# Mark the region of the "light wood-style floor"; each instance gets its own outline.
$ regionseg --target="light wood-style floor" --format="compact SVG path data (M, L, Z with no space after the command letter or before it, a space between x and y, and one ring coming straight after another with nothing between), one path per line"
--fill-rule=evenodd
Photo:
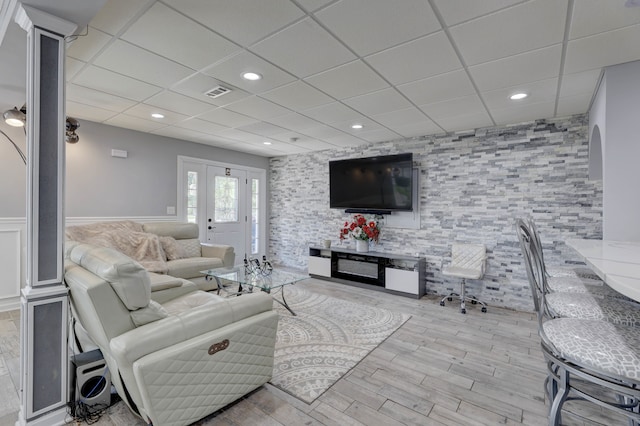
M547 421L543 384L545 370L536 330L537 323L533 314L489 307L489 313L483 314L477 306L468 305L467 314L461 315L455 301L442 308L438 303L439 299L431 296L417 300L325 281L311 279L297 284L319 293L411 314L412 318L313 403L308 405L270 385L266 385L215 415L196 423L200 425L365 425L369 426L386 425L544 425ZM0 313L0 425L14 425L19 407L17 393L19 360L18 311ZM624 420L585 402L566 403L563 424L590 426L627 424ZM110 408L97 425L145 425L120 402Z

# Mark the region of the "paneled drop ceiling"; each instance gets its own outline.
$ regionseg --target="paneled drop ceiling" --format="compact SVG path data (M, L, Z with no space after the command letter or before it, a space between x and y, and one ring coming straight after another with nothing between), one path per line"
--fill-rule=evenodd
M640 59L640 7L625 7L625 0L427 0L109 0L82 35L68 47L68 116L270 157L410 137L583 113L587 111L603 66ZM219 85L231 91L215 99L204 94ZM240 75L247 70L263 75L260 81L245 81ZM517 102L508 97L519 91L530 96ZM151 113L162 113L165 118L153 119ZM350 127L355 123L365 126L358 131Z

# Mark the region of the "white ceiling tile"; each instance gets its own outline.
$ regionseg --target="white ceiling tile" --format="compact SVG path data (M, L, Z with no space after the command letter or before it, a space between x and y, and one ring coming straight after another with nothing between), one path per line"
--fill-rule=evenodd
M466 97L456 98L431 104L419 105L419 108L423 111L430 117L438 122L442 118L484 113L486 116L486 111L480 99L477 95L471 95Z
M245 51L227 58L210 67L203 70L203 73L252 93L261 93L294 81L296 78L290 74L285 72L251 53ZM256 81L252 81L242 78L242 74L250 71L262 75L262 79Z
M310 117L322 123L329 124L345 120L356 119L362 118L364 116L339 102L335 102L330 104L324 105L306 110L302 112L305 116Z
M80 103L116 112L121 112L135 105L138 102L132 100L113 95L74 84L67 84L66 89L66 99Z
M205 134L209 134L221 131L226 129L226 127L207 121L201 119L195 118L192 118L176 123L176 127L178 127L195 131L200 132Z
M216 109L202 114L197 118L199 118L228 127L237 127L248 124L257 122L257 120L248 116L241 114L228 110L221 108Z
M156 134L181 140L190 141L198 143L205 143L209 145L216 146L219 144L215 142L215 136L200 132L189 129L171 126L167 126L162 128L151 131L152 134Z
M382 125L367 117L365 117L355 120L343 120L332 124L332 126L341 131L347 133L351 134L357 137L360 137L360 134L385 129ZM360 124L364 127L360 129L353 129L351 126L354 124Z
M94 64L130 77L165 87L173 84L189 76L195 72L191 69L123 41L116 41L99 56L94 62Z
M470 80L465 71L460 70L397 86L398 89L416 104L427 104L449 99L461 97L474 94L475 90Z
M284 133L280 133L276 135L271 136L271 139L287 143L292 143L303 140L306 141L313 140L309 136L293 131L285 131Z
M482 92L482 96L492 115L494 109L522 108L527 105L545 102L555 102L558 78L544 80L495 90L486 92ZM523 92L528 94L528 97L520 100L512 100L509 98L513 93ZM538 118L547 118L550 116L546 115Z
M295 24L254 45L251 49L257 54L283 68L288 70L299 78L303 78L329 69L355 59L354 55L314 21L307 18Z
M209 0L166 0L166 2L174 8L222 35L243 46L248 46L270 34L304 16L304 12L288 0L220 0L213 3Z
M272 150L272 152L277 153L278 156L283 155L303 154L311 151L311 149L307 147L293 144L282 143L278 144L277 143L267 148Z
M337 147L354 147L363 145L368 143L368 142L356 137L346 134L326 139L325 142L326 142Z
M460 69L462 65L443 30L439 32L398 46L365 58L368 63L393 84L401 84ZM439 59L434 60L435 56Z
M291 111L275 104L269 101L256 96L252 96L226 106L227 109L261 120L265 120L282 115L289 114Z
M236 129L226 129L215 132L215 134L226 138L240 141L245 142L250 142L261 143L265 141L265 137L246 132Z
M196 70L216 62L233 53L239 51L240 47L234 44L208 29L179 13L160 3L156 3L143 15L122 35L122 39L144 48L150 51Z
M125 114L136 117L166 125L175 124L188 118L190 118L186 115L177 113L164 109L142 103L140 103L125 111ZM150 114L159 113L164 115L164 118L153 118Z
M624 7L625 1L595 0L581 0L573 3L574 7L572 16L572 20L569 37L571 39L592 35L620 28L626 26L640 23L640 8L636 7Z
M431 135L444 133L444 131L436 124L429 120L425 119L425 121L415 122L408 123L395 125L390 127L397 133L405 137L414 137Z
M405 109L374 115L372 118L376 121L385 126L391 128L398 125L402 125L414 122L432 122L425 115L425 114L415 107L411 107Z
M536 117L536 119L541 119L553 117L555 105L554 101L550 102L545 102L519 105L504 109L492 109L491 112L494 119L497 125L516 124L522 122L526 122L534 120L532 117Z
M169 91L165 91L156 95L145 101L146 104L166 109L170 111L177 112L192 116L198 115L216 108L215 106L175 92Z
M436 120L439 125L447 131L450 132L469 130L485 127L489 127L494 125L492 120L486 112L487 111L480 111L480 112L468 114L463 114L455 116L447 116Z
M332 127L324 125L308 128L303 130L302 133L313 138L320 139L325 139L335 137L344 133Z
M260 96L280 105L293 110L302 110L330 103L335 100L306 83L298 80L292 83L262 94Z
M307 78L306 81L310 84L330 95L337 99L342 99L349 98L388 87L390 86L364 63L360 59L324 72Z
M66 52L69 57L86 62L90 61L97 53L107 45L112 38L110 35L95 29L89 27L88 32L86 36L79 36L72 42L68 46Z
M129 21L145 7L149 4L149 0L110 0L105 3L103 7L90 22L91 26L109 34L114 35L118 33Z
M357 135L358 137L365 140L369 142L379 142L388 141L392 140L399 139L401 136L394 132L387 129L375 129L377 130L363 132Z
M152 121L129 115L123 114L119 114L103 122L106 124L130 129L144 132L148 132L159 129L167 125L162 123Z
M85 62L74 59L68 56L66 57L65 72L66 81L70 81L86 64Z
M358 55L363 56L376 52L436 31L441 28L439 23L428 2L421 0L390 1L386 0L341 0L316 13L316 17L339 38L351 47Z
M261 141L259 142L244 142L247 147L247 152L257 155L268 157L272 157L288 155L300 152L300 148L282 142L276 141L272 141L271 145L266 145ZM307 152L304 149L303 152Z
M210 104L221 106L232 103L250 96L250 94L231 85L217 80L212 77L199 73L191 76L177 84L171 87L171 90ZM222 86L232 90L221 97L213 98L204 94L217 86Z
M562 79L561 88L559 96L564 97L579 95L589 94L589 96L593 95L602 70L596 69L595 70L563 75Z
M382 90L343 100L343 102L361 113L365 115L373 115L407 108L411 106L411 104L407 99L392 88L388 88Z
M96 122L102 122L116 115L116 112L93 106L77 102L67 99L66 104L66 115L79 119L83 119Z
M447 25L450 26L491 13L518 3L522 3L524 0L485 0L479 1L457 0L435 0L436 7L440 12Z
M640 24L638 24L618 30L611 31L592 36L569 41L567 48L565 67L564 69L566 73L572 73L599 68L610 65L632 61L640 59Z
M469 71L477 86L480 91L485 91L517 85L527 82L541 80L556 77L560 68L560 63L562 51L562 44L556 45L520 54L470 67Z
M329 149L334 149L335 146L326 142L315 139L311 139L307 140L302 140L298 142L290 143L293 145L304 147L306 147L313 151L317 151Z
M566 8L567 2L555 0L534 0L450 28L451 33L467 65L473 65L548 46L562 42L564 34L564 26L566 18Z
M139 101L141 101L159 92L162 88L147 83L100 68L93 66L89 66L77 74L72 81L76 84L112 94L118 96Z
M581 114L587 112L593 95L592 93L585 93L583 94L574 95L570 96L562 97L558 98L557 115L560 116L565 116L577 114Z
M279 126L285 128L297 131L301 131L310 128L319 126L321 124L317 121L297 113L288 114L268 119L269 122Z
M251 133L267 137L272 137L279 134L282 134L288 131L287 129L268 123L264 122L260 122L256 123L250 124L243 126L237 127L237 129Z
M333 2L335 0L298 0L297 2L306 10L309 12L313 12L327 5L328 4Z

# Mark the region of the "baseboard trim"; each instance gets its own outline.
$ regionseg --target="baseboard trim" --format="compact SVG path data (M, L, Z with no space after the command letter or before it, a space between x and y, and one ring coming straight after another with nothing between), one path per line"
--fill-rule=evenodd
M20 309L20 298L19 296L17 297L13 297L2 299L0 299L0 312L4 312L9 311L16 310Z

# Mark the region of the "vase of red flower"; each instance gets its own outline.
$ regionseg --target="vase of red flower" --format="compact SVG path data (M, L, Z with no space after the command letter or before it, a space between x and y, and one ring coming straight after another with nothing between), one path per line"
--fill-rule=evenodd
M372 241L376 243L379 241L380 229L377 222L373 219L366 219L363 215L355 214L351 222L347 221L345 222L340 234L340 239L343 240L350 236L356 241L356 251L361 252L367 252L369 249L369 242Z
M355 240L356 246L356 251L359 252L368 252L369 250L369 241L367 240Z

